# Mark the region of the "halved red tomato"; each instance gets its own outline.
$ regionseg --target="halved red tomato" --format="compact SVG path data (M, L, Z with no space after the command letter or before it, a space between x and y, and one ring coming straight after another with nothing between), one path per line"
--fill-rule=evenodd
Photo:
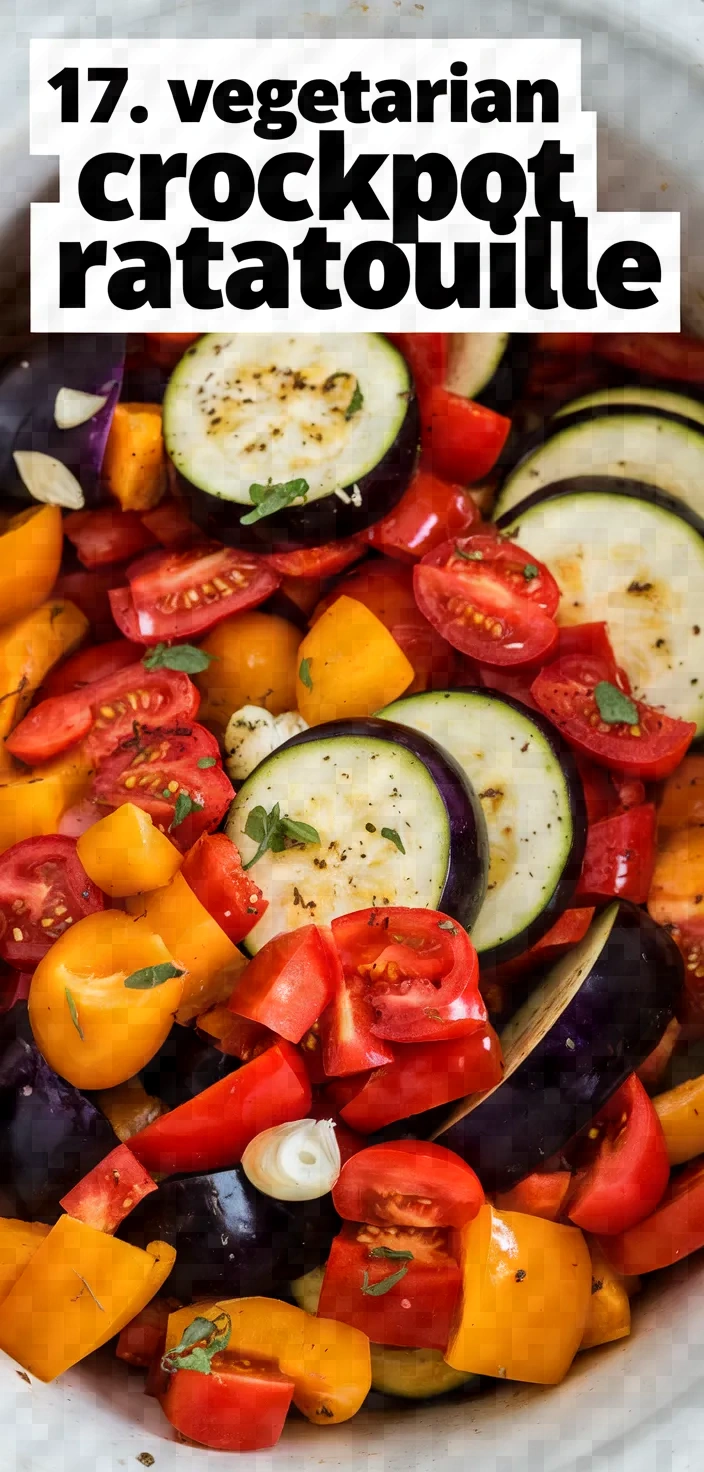
M585 1141L586 1157L574 1178L565 1209L571 1221L585 1231L601 1234L615 1235L627 1231L648 1216L656 1208L666 1189L670 1170L666 1143L658 1115L641 1082L633 1073L595 1118Z
M548 570L515 545L485 534L442 544L413 569L414 593L420 610L432 625L456 648L482 663L501 667L530 665L549 656L557 645L558 632L552 616L559 600L559 590Z
M557 659L573 656L583 656L588 659L594 658L607 664L610 672L607 678L629 695L631 688L627 673L618 665L609 637L607 624L601 620L592 622L559 627L558 634Z
M602 719L595 695L596 686L606 683L613 687L608 666L603 660L569 655L542 669L533 683L531 691L538 707L576 749L598 763L630 776L655 781L670 774L681 761L696 732L695 724L670 717L640 701L632 701L637 713L637 722L622 721L609 723Z
M450 538L464 536L481 521L479 509L469 492L461 485L443 481L422 465L416 472L402 498L388 515L369 529L368 538L372 546L391 557L407 562L415 562Z
M68 694L108 677L138 662L143 651L143 646L135 645L124 639L118 639L99 645L92 645L79 651L50 672L41 687L43 698L52 698Z
M267 909L268 903L252 876L245 873L237 846L223 833L204 833L186 855L180 873L206 909L235 944L239 943L251 930Z
M84 738L86 755L97 762L114 749L121 740L133 734L134 724L164 725L190 721L197 711L200 699L199 692L186 674L166 669L146 670L140 662L72 693L46 699L32 709L11 734L5 743L14 756L29 764L44 762Z
M411 1140L402 1140L365 1148L345 1164L333 1189L333 1203L339 1216L349 1221L417 1228L459 1228L476 1216L484 1201L484 1194L480 1181L471 1167L452 1151L435 1143Z
M470 484L482 480L491 472L506 442L511 426L509 419L482 405L449 391L437 382L428 391L420 393L421 425L421 440L429 468L442 479L463 484Z
M700 1158L673 1176L667 1189L652 1214L618 1236L604 1236L600 1243L607 1258L616 1269L625 1276L638 1275L671 1265L704 1246L704 1161Z
M180 850L189 850L203 832L217 827L234 795L234 790L221 765L218 742L206 728L194 723L179 723L172 726L150 727L140 724L132 736L124 739L100 765L92 784L92 797L96 803L114 809L128 801L150 813L154 823L168 834Z
M155 545L156 539L137 512L123 511L119 509L105 508L100 510L74 512L64 518L63 527L65 534L75 547L80 561L88 569L123 562Z
M478 957L465 930L440 912L402 907L389 907L381 911L367 909L336 918L332 923L332 932L345 975L362 978L366 985L366 998L376 1016L371 1031L375 1036L398 1042L438 1041L479 1031L486 1022L486 1009L478 988Z
M202 543L198 547L187 550L165 550L147 554L128 569L129 586L111 590L110 599L114 619L126 637L145 644L192 637L233 614L256 606L266 600L279 586L281 576L261 558L249 553L211 543Z
M415 680L406 693L413 693L431 688L446 688L452 683L457 663L456 654L449 644L428 622L419 609L414 596L412 569L386 558L367 561L336 585L317 605L311 619L312 625L340 595L344 594L364 604L384 624L415 669Z
M105 904L104 895L88 877L78 856L76 840L65 836L52 835L23 840L0 854L0 956L17 970L31 972L66 929L87 915L103 909Z
M358 534L339 541L289 552L265 555L265 562L283 577L324 578L335 576L364 556L367 549L367 541L366 534Z

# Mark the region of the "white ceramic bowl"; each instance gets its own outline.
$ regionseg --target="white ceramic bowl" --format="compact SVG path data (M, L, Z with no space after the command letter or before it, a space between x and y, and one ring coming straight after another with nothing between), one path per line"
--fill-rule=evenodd
M11 1361L0 1354L1 1472L137 1472L142 1452L152 1455L156 1472L218 1472L234 1464L243 1472L299 1472L315 1466L340 1472L458 1472L473 1464L485 1472L693 1472L704 1468L704 1259L699 1255L652 1281L634 1303L632 1338L580 1356L566 1382L552 1390L499 1383L475 1401L410 1404L404 1411L366 1412L345 1425L319 1430L292 1420L276 1450L231 1459L175 1443L156 1402L143 1396L143 1377L115 1361L110 1352L52 1385L26 1384ZM321 0L320 11L307 8L311 0L270 0L266 9L254 0L195 0L124 0L115 15L110 0L64 0L59 15L54 0L1 0L0 18L0 307L6 330L22 324L26 229L22 207L49 184L45 160L28 161L24 133L16 126L26 101L26 41L33 35L159 36L330 35L578 36L583 40L584 106L597 109L600 125L600 208L677 208L683 216L683 315L688 325L704 333L704 10L700 0L488 0L350 0Z

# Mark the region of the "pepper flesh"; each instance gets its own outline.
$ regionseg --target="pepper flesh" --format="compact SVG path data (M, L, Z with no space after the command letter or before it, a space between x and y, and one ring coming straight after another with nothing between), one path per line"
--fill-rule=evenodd
M131 914L144 916L152 929L160 936L171 955L188 973L184 980L182 999L177 1012L177 1020L185 1024L211 1005L228 1000L236 979L247 963L243 955L207 911L181 874L177 872L169 884L145 896L140 895L129 901L127 908Z
M2 1303L40 1245L51 1229L42 1223L29 1223L16 1219L0 1218L0 1303Z
M9 520L0 538L0 553L3 575L0 585L0 625L20 620L48 597L58 576L61 559L63 536L61 510L55 506L44 505L30 507Z
M90 827L78 840L77 850L87 874L107 894L114 898L124 898L140 891L150 891L167 885L180 867L183 857L168 838L155 827L150 814L128 801Z
M629 1336L631 1327L630 1303L624 1279L607 1261L596 1239L590 1238L588 1243L592 1269L591 1293L586 1323L579 1350L585 1350Z
M318 619L299 647L296 692L297 708L309 726L342 718L368 716L403 693L414 679L415 671L396 641L378 618L360 602L343 595ZM305 661L308 683L301 679L300 670Z
M75 650L89 632L88 619L74 603L58 597L48 600L0 632L0 739L4 739L22 718L45 677L57 662Z
M564 1378L580 1345L587 1320L591 1291L591 1260L581 1231L519 1212L499 1212L487 1204L457 1236L457 1249L463 1273L463 1287L445 1358L456 1369L497 1377L542 1384L557 1384Z
M704 1152L704 1074L655 1097L652 1102L660 1120L671 1166L683 1164Z

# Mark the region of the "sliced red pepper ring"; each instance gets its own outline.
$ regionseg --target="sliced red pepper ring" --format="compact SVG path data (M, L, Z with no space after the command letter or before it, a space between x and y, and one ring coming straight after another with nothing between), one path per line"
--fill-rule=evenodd
M320 927L311 924L272 938L248 964L237 980L229 1004L233 1012L266 1026L291 1042L298 1043L324 1010L332 998L336 980L333 968L334 954Z
M367 1334L373 1342L406 1347L445 1349L460 1288L460 1268L450 1251L447 1231L371 1226L347 1223L332 1243L323 1281L318 1309L319 1315L347 1323Z
M365 1148L345 1164L333 1189L333 1205L343 1219L375 1225L421 1228L459 1228L475 1217L484 1201L484 1193L477 1175L458 1155L441 1145L425 1141L402 1140Z
M648 897L655 861L656 810L653 804L644 804L589 825L586 849L576 895L577 899L595 903L614 897L627 899L638 905L645 903Z
M588 1157L577 1169L565 1208L570 1220L584 1230L599 1234L615 1235L626 1231L648 1216L656 1208L666 1189L669 1177L669 1161L663 1130L654 1107L636 1075L632 1074L595 1118L581 1145Z
M377 1037L400 1042L438 1041L480 1030L486 1021L486 1010L478 989L478 957L464 929L449 917L438 912L401 907L389 907L382 910L362 910L333 920L332 931L345 976L362 978L366 986L366 999L376 1015L370 1031Z
M230 615L257 606L272 594L280 584L280 575L261 558L249 553L210 542L187 550L168 550L148 553L127 569L129 587L111 590L110 600L115 620L126 637L148 645L170 640L186 639L203 632Z
M124 1219L144 1197L157 1190L157 1184L127 1145L123 1144L112 1151L61 1199L60 1204L68 1215L100 1231L113 1234Z

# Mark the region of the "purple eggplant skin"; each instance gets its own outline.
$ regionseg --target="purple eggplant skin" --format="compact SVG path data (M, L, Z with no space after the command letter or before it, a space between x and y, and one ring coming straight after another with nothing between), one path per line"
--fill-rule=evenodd
M141 1080L148 1094L159 1098L171 1108L175 1108L214 1084L242 1065L239 1059L221 1052L192 1027L175 1024L162 1046L142 1071Z
M378 1133L375 1139L432 1137L454 1151L474 1169L488 1192L506 1191L559 1152L589 1123L611 1096L656 1046L673 1015L683 982L683 960L669 933L629 902L621 901L611 932L584 982L553 1026L523 1063L465 1117L443 1131L441 1119L450 1117L448 1109L428 1111Z
M53 1224L61 1213L59 1203L62 1196L120 1143L107 1120L90 1099L52 1071L31 1039L25 1003L18 1003L4 1019L0 1039L0 1214Z
M143 1248L152 1240L164 1240L177 1248L177 1260L168 1280L168 1291L184 1301L212 1294L221 1297L248 1295L281 1296L290 1280L323 1262L341 1225L330 1196L304 1203L278 1202L253 1188L240 1166L210 1174L174 1177L162 1183L123 1223L118 1235Z
M241 519L248 507L211 494L194 485L177 471L177 478L193 519L209 537L229 545L260 553L287 552L324 544L357 534L384 518L400 500L412 477L418 454L419 418L416 400L411 395L403 423L395 440L381 460L363 477L355 483L361 499L361 505L346 504L334 493L306 504L293 506L250 525L242 525Z
M0 484L5 494L26 504L33 504L12 460L15 451L34 450L53 456L69 468L80 482L88 507L95 506L101 499L100 476L105 448L115 406L120 396L125 356L125 336L121 334L54 334L34 340L26 355L11 362L0 377ZM53 419L56 396L62 386L107 396L106 404L88 421L72 429L60 430Z
M360 737L399 746L415 755L431 774L439 791L447 813L450 836L450 848L444 885L437 909L457 920L466 929L470 929L478 914L485 897L489 862L489 844L483 809L466 775L454 758L432 739L411 728L389 720L368 717L329 722L316 726L289 739L278 752L313 742L325 743L336 737Z

